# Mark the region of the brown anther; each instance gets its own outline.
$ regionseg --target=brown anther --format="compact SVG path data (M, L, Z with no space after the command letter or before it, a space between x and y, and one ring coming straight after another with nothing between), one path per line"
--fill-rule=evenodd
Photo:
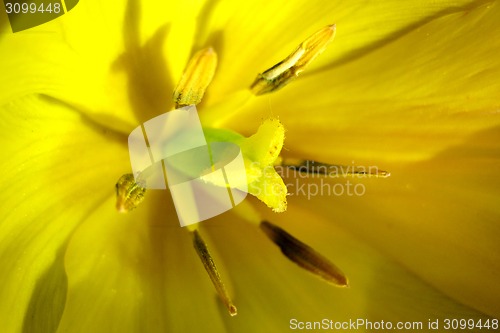
M213 284L214 285L219 296L228 310L228 311L231 316L235 316L237 313L237 309L234 305L227 291L212 257L205 242L202 238L197 229L192 231L193 239L193 244Z
M267 93L273 92L284 87L298 76L318 55L322 53L334 38L336 29L335 24L324 27L315 33L300 44L297 49L286 58L269 69L258 75L250 88L255 95L261 95Z
M267 221L260 222L260 227L268 237L270 239L279 247L284 255L299 266L328 282L336 286L343 287L348 287L348 281L343 272L327 259L310 247L297 239L279 227Z

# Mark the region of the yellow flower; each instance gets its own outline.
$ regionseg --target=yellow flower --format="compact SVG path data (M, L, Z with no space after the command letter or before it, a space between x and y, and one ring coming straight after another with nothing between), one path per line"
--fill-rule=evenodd
M10 33L5 12L0 12L0 113L1 167L0 254L0 321L4 332L287 332L294 323L327 319L339 322L360 319L376 322L421 321L426 329L429 319L444 328L446 318L489 320L500 317L498 276L500 271L499 222L500 109L499 6L497 1L433 1L431 5L416 1L341 2L337 1L164 1L115 3L85 0L59 19L21 33ZM144 201L133 213L116 213L114 185L119 176L131 172L126 137L134 127L173 108L172 94L192 53L211 45L219 56L219 66L198 110L203 124L251 136L265 119L279 119L287 131L282 156L346 165L376 166L391 171L391 178L303 178L283 177L289 191L287 212L277 214L255 198L248 199L258 211L257 217L274 222L334 261L349 277L350 289L334 288L288 262L260 230L231 212L200 224L228 290L238 308L237 317L228 316L193 248L189 232L180 227L167 191L148 191ZM337 23L336 42L310 65L301 77L278 91L249 99L246 92L257 75L287 57L308 36L328 24ZM345 185L347 180L366 189L363 195L298 195L298 185Z

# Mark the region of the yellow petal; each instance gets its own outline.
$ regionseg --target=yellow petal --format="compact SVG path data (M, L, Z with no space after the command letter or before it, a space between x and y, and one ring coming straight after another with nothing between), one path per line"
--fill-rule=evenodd
M330 52L318 59L316 66L318 72L323 71L327 68L334 67L347 63L393 41L404 36L408 32L424 25L428 22L453 13L465 12L486 2L466 0L441 0L430 3L416 0L402 2L398 1L386 1L351 3L336 3L333 12L335 19L334 23L343 28L338 31L338 36L343 39L335 41L335 51Z
M1 294L6 296L0 303L1 322L6 323L4 327L8 331L28 330L33 327L47 327L48 331L56 328L62 306L62 295L66 294L65 288L57 289L58 283L65 283L61 270L60 246L74 229L78 221L83 220L85 214L89 214L85 224L77 230L70 244L66 259L69 288L66 308L59 326L60 331L82 332L97 331L107 332L117 330L125 332L144 328L148 331L161 330L184 331L200 330L221 332L226 326L228 331L256 331L254 324L265 323L259 326L259 331L264 325L271 331L283 330L282 325L290 320L292 309L297 309L293 313L300 313L306 319L313 313L327 316L334 312L350 316L363 305L362 310L369 314L368 318L387 319L395 310L384 305L396 299L404 305L396 317L411 319L428 317L430 308L441 317L454 313L459 313L470 318L481 318L480 314L450 301L437 292L418 282L414 277L397 267L371 249L357 243L347 235L343 241L340 235L333 244L337 247L330 251L320 247L321 252L336 258L338 253L343 251L357 255L346 259L338 261L339 265L346 268L346 273L350 276L353 287L357 281L365 288L356 290L357 294L348 294L342 298L341 294L331 292L321 287L314 287L296 302L290 295L302 293L306 281L315 281L308 276L295 280L295 271L284 270L280 277L277 268L292 265L287 261L282 259L282 266L276 263L281 256L278 252L275 260L263 255L255 256L254 248L260 238L247 237L251 232L246 233L244 238L234 237L235 229L225 228L215 233L221 236L218 241L229 259L235 263L238 295L237 300L246 299L244 307L251 309L251 314L238 321L227 321L226 317L218 318L219 310L226 316L225 309L219 307L208 278L200 290L193 288L194 282L204 281L196 275L205 276L201 265L195 266L196 259L190 260L189 256L196 257L193 252L185 258L179 255L191 250L190 240L183 242L187 248L180 247L175 241L167 242L168 236L174 234L173 240L182 240L182 235L172 232L163 224L169 217L172 222L173 212L171 205L168 212L164 212L157 215L155 209L164 206L166 196L162 195L152 199L151 206L144 206L119 221L115 220L114 199L111 195L114 186L110 183L109 200L100 200L108 194L102 184L111 179L117 179L114 174L119 175L127 171L116 172L115 166L128 168L128 158L123 143L125 138L112 135L99 126L90 126L93 130L89 131L82 129L75 124L78 117L77 113L61 114L55 110L52 114L52 103L39 110L36 102L28 105L9 104L4 111L20 110L23 112L32 110L33 114L22 113L23 117L35 115L43 120L31 127L24 127L31 122L21 122L18 113L17 122L1 122L4 129L1 133L3 142L9 143L0 160L2 170L8 170L1 179L6 186L4 203L6 207L13 208L1 213L14 217L12 221L2 216L2 220L8 221L0 226L0 246L6 246L5 250L1 249L2 259L2 281L6 281ZM41 91L37 89L23 91L19 83L11 86L18 88L2 97L4 101L19 96L36 92L50 95L65 101L101 123L110 123L118 130L127 131L135 121L148 118L150 114L163 108L163 100L156 90L152 95L156 97L150 104L146 103L141 93L148 93L146 88L152 86L140 81L146 77L138 74L136 66L128 78L118 75L116 81L109 79L106 71L99 71L98 78L105 77L104 84L97 83L95 90L100 90L109 86L115 87L119 92L130 88L132 92L118 94L115 105L113 99L95 97L91 87L87 94L81 92L75 93L69 87L61 93L59 89L63 82L72 82L65 71L62 75L55 72L56 82L48 84L40 83ZM175 68L181 71L184 66L177 65L187 60L190 47L189 43L181 43L184 39L195 34L193 25L189 25L187 34L180 23L172 26L172 39L168 38L166 49L171 52L177 44L182 44L178 59L167 63L165 70ZM151 39L141 39L140 45L146 46L135 48L144 58L151 59L146 56L150 51L157 55L158 45L162 45L167 30L152 28L145 34ZM317 233L305 234L308 239L318 239L323 244L330 244L330 235L323 226L328 226L327 222L323 220ZM204 299L212 296L214 307L208 308L202 303L196 302L192 303L184 297L185 290L194 290L196 295ZM56 289L57 298L53 313L37 298L50 294L50 289ZM409 185L418 185L430 190L436 190L421 180L426 177L416 176ZM430 196L427 203L433 207L431 212L443 214L439 201L432 201ZM47 159L44 152L52 147L58 147L55 160ZM269 270L262 270L263 261L269 260L278 278L269 274ZM300 215L294 210L293 214L300 223L311 218L310 213ZM47 77L48 68L53 70L59 66L48 65L38 72L41 78ZM399 168L395 165L393 169L408 174L420 172L420 168L412 169ZM40 285L36 287L30 300L34 280L40 276L41 272L45 272ZM93 68L83 66L82 70L64 65L79 75L88 75L85 70ZM185 267L188 274L172 274L171 267ZM76 160L80 163L74 167L68 159L79 148L79 153ZM378 207L391 208L390 203L373 200L371 210L378 203ZM448 185L450 189L444 193L451 195L455 189L456 179L450 179ZM31 322L22 326L21 322L24 318L27 322L38 319L47 320L38 326ZM490 204L491 198L488 194L487 208L479 213L496 212ZM486 305L482 304L489 312L495 309L490 296ZM89 78L83 76L82 84L95 83L93 73ZM152 87L163 87L167 85L161 76ZM84 100L88 97L92 97L90 102L92 107L88 110L84 108ZM266 100L265 110L269 113L269 106L274 107L274 100ZM353 228L353 232L357 233L369 239L375 238L375 235L367 235ZM46 126L45 120L47 117L57 125L53 128ZM36 178L34 182L32 177L23 177L29 171L41 176ZM426 295L424 302L415 305L414 299ZM305 124L299 122L303 117L303 112L296 119L294 127ZM103 147L102 139L110 136L117 139L112 139ZM79 207L74 211L62 211L68 204L72 207ZM253 267L259 278L253 278L248 272ZM117 110L109 116L107 108L111 105ZM442 271L438 270L429 275L439 278ZM151 63L164 65L159 56ZM487 173L487 177L480 179L480 183L490 180L491 173ZM390 193L393 188L387 185L382 194ZM324 144L325 130L321 136L322 142L321 151L325 150ZM412 223L418 222L416 213L409 219ZM450 199L445 207L457 208ZM241 74L235 71L229 79L233 80ZM39 131L42 136L32 136L31 130ZM62 137L75 139L78 143L59 139ZM129 95L141 99L132 102L128 100ZM457 273L457 261L452 264L453 272ZM270 19L268 25L272 28L278 25ZM481 187L477 186L472 193L481 193ZM395 277L394 282L388 279L387 272ZM272 282L269 288L261 288L266 282ZM15 43L7 49L14 51L17 47ZM426 249L424 257L429 258L430 249ZM236 251L245 241L249 245ZM341 230L334 229L333 235L341 234ZM75 10L65 16L64 20L69 19ZM194 22L194 15L188 10L190 19ZM464 192L461 197L462 201L470 192ZM405 212L397 212L396 217L404 216ZM132 62L142 57L126 58ZM302 138L295 138L293 146L297 144ZM352 208L359 212L359 206L352 204ZM481 246L489 249L490 241ZM158 11L155 17L161 17L163 11ZM456 285L460 285L466 278L462 277ZM472 295L476 290L468 290L467 295ZM228 85L221 91L234 89ZM87 193L82 193L81 188L90 189ZM92 314L83 319L81 313ZM411 297L400 299L402 293ZM135 83L131 88L127 85L130 81ZM74 170L80 171L76 180ZM315 230L310 223L306 229ZM397 185L401 190L401 177ZM296 281L296 283L283 283L283 281ZM440 285L434 280L430 279L434 285ZM183 23L184 15L177 22ZM431 268L431 261L424 268ZM33 168L33 162L41 162ZM44 188L50 188L50 192L44 192ZM175 222L175 230L181 230ZM379 247L382 241L374 241ZM226 94L221 94L219 98L224 99ZM49 130L61 135L54 136ZM145 73L152 73L150 69L158 66L153 66ZM470 213L465 215L471 217L476 213ZM430 230L426 229L424 235L428 235ZM21 51L32 51L29 47ZM477 250L469 246L466 250ZM273 302L262 302L273 298ZM285 307L277 305L277 303L288 305ZM80 20L85 21L85 17L81 15ZM235 65L228 62L228 68ZM120 119L122 111L126 116ZM119 119L118 124L110 122ZM93 171L99 167L99 174ZM439 178L432 183L439 184ZM479 243L484 237L477 237ZM248 262L241 261L248 256ZM173 298L175 306L169 303ZM461 213L468 212L462 207ZM489 229L490 225L479 228ZM108 64L104 64L102 68L108 68ZM462 240L464 236L459 236L457 240ZM485 253L484 249L480 248L480 253ZM297 12L291 9L288 14ZM254 34L255 28L248 31ZM288 27L281 22L279 26ZM492 226L494 235L497 230ZM235 14L236 22L240 18ZM80 87L77 83L73 83L75 87ZM12 126L18 122L21 126ZM404 201L402 207L409 204ZM466 254L472 256L466 251L460 251ZM194 262L185 266L185 262ZM304 19L304 24L311 23ZM436 170L431 168L431 175ZM64 182L68 177L71 182ZM276 252L275 246L269 245ZM32 153L41 151L40 155ZM62 198L70 200L53 200ZM25 202L20 201L28 196ZM126 222L121 225L115 222ZM23 151L24 146L30 148ZM352 265L344 265L350 261ZM366 265L358 265L360 261ZM374 269L368 271L367 266ZM428 274L426 269L422 275ZM353 309L350 313L345 309ZM295 35L296 31L288 32ZM210 9L209 4L204 9ZM295 46L295 40L290 44ZM330 213L331 218L336 213ZM39 233L33 234L33 229ZM34 216L41 211L44 213ZM139 223L146 220L146 224ZM494 136L495 142L499 139ZM25 45L23 41L19 46ZM248 122L246 130L250 127ZM22 172L21 176L16 172ZM422 263L417 260L416 264Z
M334 45L312 64L310 70L319 69L330 63L351 59L353 55L357 55L395 38L411 27L417 26L430 19L459 9L474 2L469 0L461 1L435 1L431 3L419 1L404 1L350 2L315 0L311 1L301 0L292 2L283 0L269 2L264 0L241 3L230 1L222 1L212 6L208 6L202 21L204 34L200 34L198 44L203 46L214 45L217 52L222 55L221 63L210 91L208 103L219 101L233 91L246 88L252 83L257 73L272 66L287 56L289 52L313 33L328 24L337 23L338 33Z
M407 165L393 164L383 165L391 170L391 177L384 179L351 178L350 182L364 187L364 192L359 188L360 195L316 195L309 201L303 196L294 196L294 190L290 189L289 206L298 205L311 208L330 218L333 223L342 227L386 253L408 269L451 297L462 303L495 317L500 315L499 299L500 291L498 280L500 249L498 242L500 235L500 210L498 204L500 182L498 176L500 161L500 126L471 137L464 143L448 149L430 160ZM344 179L333 179L334 183L339 183L346 189Z
M6 87L0 91L0 104L13 98L34 93L42 93L62 101L91 118L102 125L128 134L137 124L169 110L172 106L171 94L190 55L195 28L193 24L201 5L199 1L189 1L177 2L175 6L168 2L141 3L135 0L124 2L84 1L67 14L46 24L18 33L2 31L0 42L0 67Z
M225 321L229 332L290 332L290 320L309 321L320 321L325 318L337 321L347 321L362 318L374 321L422 321L426 323L429 318L440 319L456 316L479 319L487 316L457 303L448 298L384 255L335 225L330 218L320 218L307 207L303 209L294 205L284 214L274 214L266 209L260 209L263 215L292 234L299 235L302 240L341 267L349 278L350 288L335 288L291 263L272 242L254 225L237 223L222 216L204 227L211 235L225 261L233 282L238 306L238 316ZM369 331L359 327L360 332Z
M114 198L103 201L74 234L68 247L65 260L68 277L68 296L65 310L62 317L58 332L139 332L200 332L209 327L211 331L218 332L224 331L222 319L229 316L226 309L221 303L208 276L193 247L191 238L187 230L179 225L171 199L166 191L150 191L143 205L128 214L118 214L114 208Z
M382 50L337 71L339 77L358 77L357 84L345 86L344 97L334 89L329 92L340 103L333 109L327 109L328 101L324 106L321 118L328 126L319 124L306 128L307 117L296 117L296 127L291 123L288 139L296 129L298 135L287 141L299 150L314 158L348 161L354 157L357 163L375 164L391 171L392 176L380 183L377 193L368 194L360 201L342 196L334 212L329 199L323 198L317 203L329 214L356 233L389 253L417 274L460 301L495 316L500 312L497 302L500 292L497 287L495 272L499 270L494 259L500 256L495 242L499 234L494 222L499 216L497 206L498 184L492 183L498 162L493 156L498 156L498 109L498 83L495 78L500 68L495 56L499 43L484 42L479 36L486 36L500 29L496 19L499 10L497 3L468 12L466 16L459 14L451 15L430 23ZM431 159L405 168L389 160L420 160ZM394 57L404 59L405 66L392 66ZM329 150L323 147L326 135L334 145ZM361 100L352 107L347 98L353 100L356 95ZM353 215L361 206L364 215ZM304 135L308 137L307 147L302 143ZM410 49L418 52L403 56ZM315 101L325 101L320 95ZM328 75L336 77L333 69ZM490 183L494 187L483 187Z
M500 105L498 97L500 68L496 55L500 50L500 41L488 37L500 33L500 25L497 18L500 14L499 4L495 3L464 12L444 16L414 30L382 48L348 64L299 79L295 84L267 98L252 100L233 120L236 130L242 130L243 126L251 126L270 114L279 115L288 130L286 146L292 155L336 163L350 163L351 159L365 163L399 160L412 161L429 158L440 151L463 141L465 136L500 123L498 112Z
M0 214L0 274L2 282L0 286L0 319L3 331L20 332L22 328L31 331L35 327L52 331L56 328L64 305L66 289L63 261L67 240L78 225L103 199L113 193L113 185L107 182L125 169L128 155L122 144L125 138L90 122L50 98L29 96L1 106L0 137L1 146L0 161L2 190L0 196L2 207Z
M122 44L120 19L124 12L124 8L115 6L107 9L84 2L69 13L46 24L18 33L4 33L0 42L2 52L0 58L0 69L4 75L5 88L0 92L0 103L17 97L35 93L42 93L70 104L74 108L111 125L115 128L123 131L132 126L133 114L125 107L127 100L120 93L120 89L125 87L124 78L117 81L112 77L111 67L123 48ZM118 107L113 110L113 105Z

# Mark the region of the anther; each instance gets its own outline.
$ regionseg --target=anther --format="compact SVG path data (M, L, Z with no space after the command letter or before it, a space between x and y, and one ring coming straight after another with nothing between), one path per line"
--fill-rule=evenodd
M210 47L199 51L191 58L177 86L174 91L173 98L176 108L200 103L206 90L214 75L217 64L217 56L214 50Z
M141 181L137 182L132 174L126 174L121 176L116 185L116 193L117 199L116 204L116 208L119 212L123 213L128 212L134 209L141 203L144 198L146 184Z
M279 247L284 255L299 266L328 282L336 286L343 287L347 287L348 283L347 279L343 272L327 259L310 247L297 239L279 227L267 221L260 222L260 227L268 237L270 239Z
M259 74L251 86L251 90L255 95L259 95L272 92L282 88L293 80L305 69L307 65L315 59L318 55L322 53L334 38L336 29L334 24L325 27L314 34L301 43L296 50L283 60L264 72Z
M231 316L235 316L237 314L237 310L232 302L219 273L212 257L205 242L202 238L198 231L196 229L191 232L193 236L193 244L213 284L214 285L219 296L228 310L228 311Z

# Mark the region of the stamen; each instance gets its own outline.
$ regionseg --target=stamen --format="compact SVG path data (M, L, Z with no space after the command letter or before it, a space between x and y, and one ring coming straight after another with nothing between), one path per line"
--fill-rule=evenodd
M390 172L378 169L376 166L355 166L327 164L311 160L304 160L287 158L282 160L280 165L297 171L303 173L320 175L333 177L336 176L352 176L356 175L360 176L373 177L386 178L390 176Z
M134 176L131 174L122 175L116 184L116 196L117 194L116 209L122 213L129 212L137 207L141 203L144 198L145 190L145 183L141 182L136 182Z
M338 268L327 259L318 253L313 249L300 241L279 227L266 221L260 222L260 227L265 233L275 244L279 246L283 254L296 264L326 281L336 286L342 287L346 287L349 285L346 277L339 268Z
M180 81L174 91L173 98L176 108L200 103L206 90L214 75L217 64L217 56L213 49L210 47L199 51L192 57L187 66Z
M237 314L237 310L232 302L226 289L223 283L214 261L208 249L206 244L199 234L198 230L192 230L193 240L193 244L199 256L202 261L205 268L208 273L211 280L215 287L218 294L227 308L231 316L235 316Z
M259 95L272 92L282 88L296 78L305 68L312 61L325 50L328 45L334 38L336 26L334 24L325 27L314 34L301 43L295 51L282 61L257 76L250 88L255 95Z

